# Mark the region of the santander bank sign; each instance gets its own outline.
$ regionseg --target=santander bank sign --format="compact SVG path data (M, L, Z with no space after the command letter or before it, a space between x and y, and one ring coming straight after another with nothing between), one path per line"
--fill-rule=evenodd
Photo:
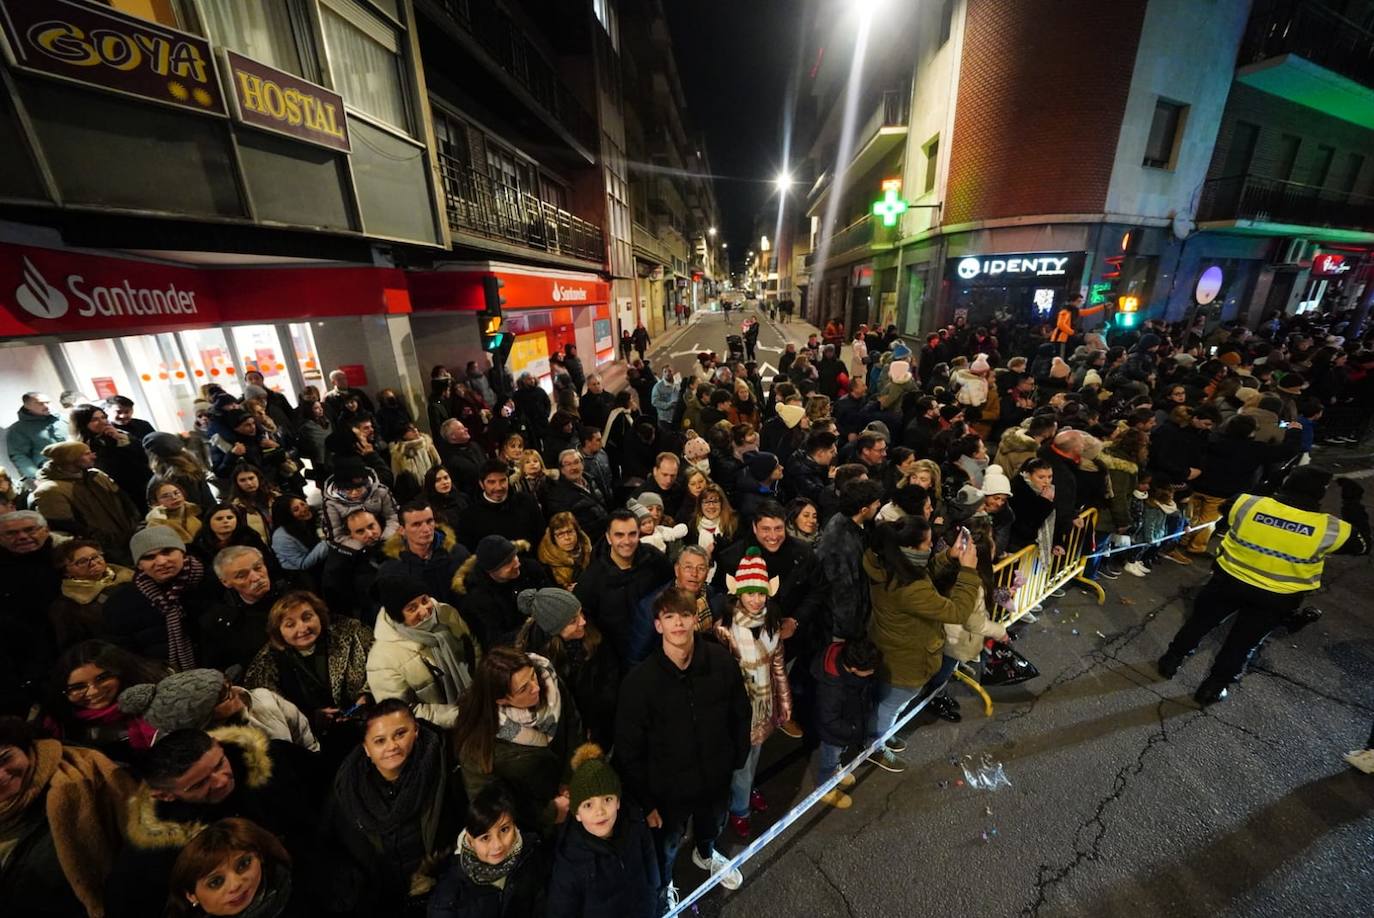
M4 334L10 319L24 326L26 331L54 332L164 324L168 321L218 321L218 309L197 271L136 261L17 246L0 246L0 293L10 314L0 318L0 334Z

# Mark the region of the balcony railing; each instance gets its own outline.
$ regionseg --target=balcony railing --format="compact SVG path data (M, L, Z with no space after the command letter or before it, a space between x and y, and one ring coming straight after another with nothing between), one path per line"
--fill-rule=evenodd
M475 170L463 161L439 154L448 223L455 232L469 233L508 243L542 250L554 254L600 263L605 261L604 237L600 227L542 200L537 196Z
M829 252L832 256L853 250L875 246L886 248L896 242L897 227L887 227L871 216L864 216L845 227L836 231L831 241Z
M1246 220L1262 223L1277 223L1314 227L1351 228L1374 231L1374 198L1361 195L1335 192L1314 186L1251 175L1212 179L1204 187L1197 215L1199 222Z
M585 147L592 150L598 149L598 130L595 120L568 89L556 70L545 58L540 50L493 0L433 0L437 5L461 28L508 74Z
M908 124L910 96L909 87L883 91L867 121L857 136L861 145L883 128L904 127Z
M1374 86L1374 34L1317 0L1256 0L1239 56L1239 66L1244 66L1285 54L1294 54L1368 86Z

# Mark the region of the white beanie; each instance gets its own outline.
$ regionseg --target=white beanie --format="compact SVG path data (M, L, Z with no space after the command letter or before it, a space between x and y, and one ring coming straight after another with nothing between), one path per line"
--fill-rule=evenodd
M894 360L889 367L889 377L892 382L898 384L903 384L911 379L910 362L903 360Z
M998 495L1011 495L1011 489L1010 482L1000 465L992 464L985 469L983 484L981 490L985 496Z
M778 415L789 429L796 428L804 415L805 411L803 407L795 405L779 404L776 409Z
M981 353L976 355L975 359L969 368L970 372L981 374L988 372L990 367L986 354Z
M1102 379L1099 373L1094 369L1089 369L1084 376L1082 385L1085 387L1092 386L1102 387Z

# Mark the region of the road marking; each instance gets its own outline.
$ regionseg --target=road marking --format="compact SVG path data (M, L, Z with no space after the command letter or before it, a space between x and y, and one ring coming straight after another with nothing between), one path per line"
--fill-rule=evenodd
M777 353L782 353L784 349L780 347L773 347L762 345L756 345L756 350L761 351Z
M694 343L691 348L692 349L669 353L670 357L674 358L687 355L695 355L703 351L698 343Z
M769 370L773 376L778 374L778 369L770 363L765 362L759 369L761 377L769 375Z

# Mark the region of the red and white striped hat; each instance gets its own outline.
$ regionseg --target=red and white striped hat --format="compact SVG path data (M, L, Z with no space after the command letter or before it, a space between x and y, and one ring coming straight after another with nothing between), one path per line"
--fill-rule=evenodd
M727 574L727 586L730 592L737 595L748 592L762 592L772 596L776 593L778 586L776 577L770 580L766 563L757 547L750 547L742 558L733 577Z

